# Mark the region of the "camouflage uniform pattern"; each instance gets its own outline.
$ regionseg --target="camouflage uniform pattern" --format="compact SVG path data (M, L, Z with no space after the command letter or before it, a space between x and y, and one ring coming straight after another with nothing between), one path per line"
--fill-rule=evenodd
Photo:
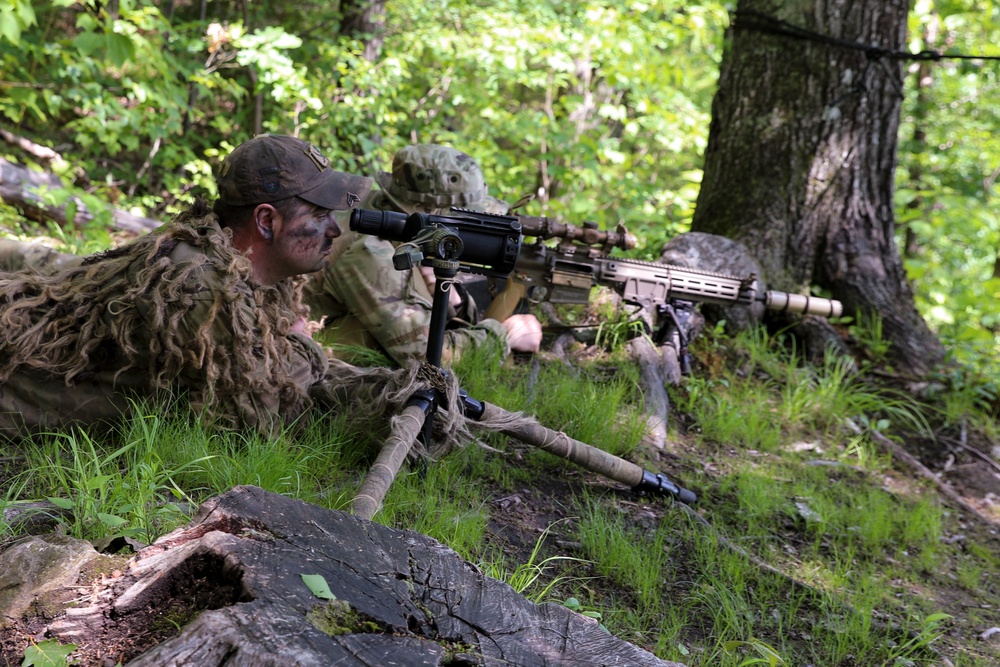
M214 214L203 208L131 243L81 260L83 264L53 276L35 271L0 274L0 433L11 436L80 424L87 425L118 420L131 408L129 397L185 396L195 409L222 427L251 427L270 434L301 416L311 404L309 394L324 378L329 364L323 349L309 337L290 331L295 318L307 312L301 301L301 281L286 280L269 287L254 283L249 259L233 247L229 230L221 229Z
M417 269L397 271L391 262L397 244L373 236L349 231L347 218L339 220L344 234L336 239L326 269L312 276L306 286L305 297L314 319L325 317L324 341L337 345L358 345L381 350L402 366L409 360L425 358L431 318L432 296L423 277ZM383 190L371 192L358 208L448 214L452 205L493 213L505 213L508 207L503 201L487 196L481 170L471 157L452 148L434 145L404 147L394 157L392 175L383 173L376 178ZM465 297L459 313L449 306L450 321L442 351L442 362L451 363L464 351L493 340L504 346L504 354L509 353L504 326L493 319L478 320L478 313L471 298Z

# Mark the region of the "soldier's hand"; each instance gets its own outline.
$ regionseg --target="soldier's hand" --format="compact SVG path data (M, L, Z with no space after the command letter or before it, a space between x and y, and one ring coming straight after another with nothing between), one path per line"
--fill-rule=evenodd
M535 353L539 351L542 339L542 327L540 321L532 314L514 314L502 322L506 330L507 339L512 351L519 352Z

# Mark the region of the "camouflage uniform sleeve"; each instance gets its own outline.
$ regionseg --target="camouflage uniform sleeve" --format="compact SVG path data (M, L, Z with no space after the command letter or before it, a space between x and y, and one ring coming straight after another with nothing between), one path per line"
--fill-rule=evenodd
M426 352L431 318L432 298L419 272L412 270L398 271L393 267L392 258L395 248L390 242L368 235L360 235L341 255L334 259L326 270L322 283L322 290L335 300L343 303L348 311L357 318L393 360L400 364L412 359L424 359ZM442 361L450 362L465 350L483 343L493 337L507 347L503 327L499 322L488 320L477 325L447 330L442 351Z

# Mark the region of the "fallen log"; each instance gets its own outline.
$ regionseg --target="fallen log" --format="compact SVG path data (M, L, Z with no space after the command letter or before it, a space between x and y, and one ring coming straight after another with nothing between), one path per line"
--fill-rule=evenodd
M42 193L48 191L65 189L65 184L54 174L34 171L0 157L0 199L7 203L20 209L25 217L36 222L45 223L51 221L62 227L69 225L83 226L95 219L96 212L91 211L79 197L69 197L75 205L75 213L72 220L69 219L68 204L56 205L46 200ZM109 207L112 227L117 230L137 235L143 234L159 227L162 223L158 220L134 215L120 208Z

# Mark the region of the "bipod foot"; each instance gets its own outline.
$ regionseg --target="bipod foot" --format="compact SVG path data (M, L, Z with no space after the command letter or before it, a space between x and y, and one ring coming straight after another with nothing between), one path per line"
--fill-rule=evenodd
M696 494L691 491L678 486L662 473L655 473L643 470L643 475L642 479L638 485L634 486L632 490L638 493L649 493L668 494L678 501L687 505L693 505L697 500Z

